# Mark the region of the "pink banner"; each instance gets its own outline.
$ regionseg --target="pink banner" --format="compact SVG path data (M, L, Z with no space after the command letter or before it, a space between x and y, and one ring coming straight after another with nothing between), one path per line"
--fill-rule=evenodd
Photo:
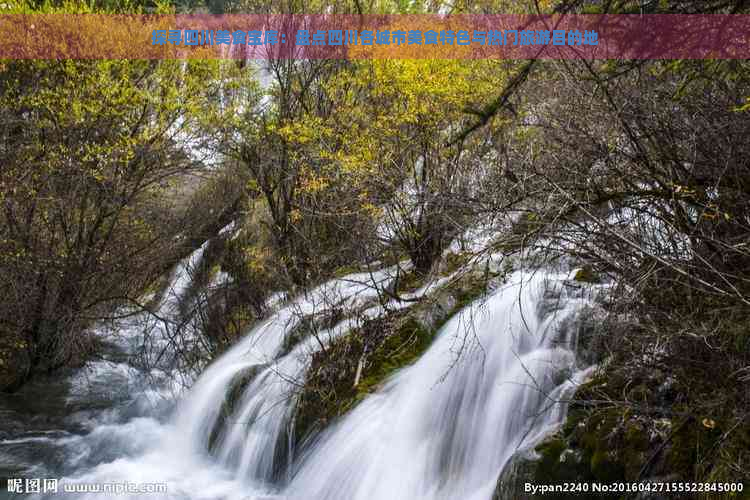
M136 59L213 58L266 59L270 58L317 59L341 58L364 59L406 58L469 59L493 58L513 59L750 59L750 15L580 15L558 16L474 15L441 16L431 15L356 16L352 15L197 15L139 16L86 14L0 14L0 59Z

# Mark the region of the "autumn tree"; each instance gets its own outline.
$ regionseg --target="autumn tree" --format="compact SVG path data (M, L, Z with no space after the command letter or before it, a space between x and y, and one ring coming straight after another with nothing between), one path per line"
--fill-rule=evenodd
M0 288L4 297L0 315L0 335L5 348L0 355L4 365L15 364L1 385L11 388L36 373L49 371L83 358L91 348L91 337L81 332L96 320L109 315L114 306L136 298L154 278L168 269L181 227L167 216L179 201L165 194L178 179L184 184L186 174L203 168L195 117L216 103L216 65L212 63L131 61L67 61L40 62L24 61L5 62L0 71L0 246Z
M320 135L325 134L337 140L320 141L323 155L356 190L361 207L377 217L383 237L394 240L402 247L420 273L426 273L452 239L463 231L472 215L471 193L476 192L478 173L483 161L488 161L493 153L491 138L494 127L462 143L450 144L453 133L469 115L466 110L484 99L496 78L501 81L506 71L501 63L488 61L407 60L376 59L358 62L336 76L327 87L327 93L341 110L316 129ZM499 119L493 127L501 126Z

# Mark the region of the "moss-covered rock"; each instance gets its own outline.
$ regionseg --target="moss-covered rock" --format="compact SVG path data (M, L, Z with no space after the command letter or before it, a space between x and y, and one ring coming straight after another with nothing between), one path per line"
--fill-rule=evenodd
M416 291L425 282L425 277L412 269L399 275L395 284L395 291L399 293L407 293Z
M434 331L427 330L413 317L402 311L367 321L359 329L333 342L324 350L314 353L306 384L299 396L295 413L295 434L298 441L325 427L333 419L343 414L372 391L397 370L415 361L428 347L433 337Z
M722 441L722 423L708 417L701 418L691 415L689 406L674 403L670 408L655 389L665 376L662 370L655 369L626 380L620 373L603 369L590 381L579 388L570 407L566 420L558 432L548 437L536 446L533 453L525 452L511 460L501 473L496 492L496 499L532 498L523 496L523 481L538 484L558 484L572 481L583 482L636 482L666 478L670 481L693 481L698 477L700 481L732 481L728 464L720 458L702 471L697 465L711 457L711 453ZM735 437L743 448L750 445L746 431L739 431ZM653 408L657 400L664 412L648 414L638 410L642 408ZM655 493L640 493L638 499L663 498ZM580 493L575 498L599 498ZM547 494L544 498L569 498ZM729 496L721 498L742 498L742 495ZM713 498L710 493L697 498ZM622 404L623 399L631 403Z
M428 300L416 307L411 316L420 324L423 329L430 331L436 331L450 316L457 308L458 301L454 294L440 291Z
M525 492L525 484L534 482L540 456L535 453L531 450L524 449L516 452L509 460L503 469L498 479L496 488L493 496L493 500L529 500L533 498L530 493Z
M213 451L217 444L219 437L226 431L227 425L229 425L247 387L250 383L267 365L254 365L240 372L231 380L229 388L222 403L217 420L209 435L208 444L209 451Z
M365 321L360 328L335 340L323 350L314 353L306 383L299 395L295 415L295 440L299 442L327 425L334 419L348 411L366 396L376 390L398 370L414 362L427 350L439 329L458 311L487 292L490 284L486 273L467 273L450 285L437 291L409 309L391 312L381 317ZM499 273L494 273L491 277L498 278Z
M601 282L601 277L594 270L591 266L586 265L576 271L574 278L575 281L585 283L591 283L593 284Z
M606 313L601 308L589 306L583 306L576 316L570 320L575 322L567 326L575 329L576 349L577 357L581 364L585 366L591 366L602 362L608 355L607 341L611 339L610 333L606 327L605 320Z
M440 268L443 274L450 274L456 272L471 262L472 255L468 253L458 253L450 252L445 255L442 261Z
M550 485L561 484L573 481L591 481L595 479L590 473L588 464L580 451L571 448L566 438L559 432L549 436L535 446L533 450L527 449L518 450L509 460L499 476L493 500L530 500L540 497L525 490L527 484L538 485ZM543 497L557 499L571 498L570 493L562 492L548 492ZM597 494L576 491L575 498L590 499L600 498Z

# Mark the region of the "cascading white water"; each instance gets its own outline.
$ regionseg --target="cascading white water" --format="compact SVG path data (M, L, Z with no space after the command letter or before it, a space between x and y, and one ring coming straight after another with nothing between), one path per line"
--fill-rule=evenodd
M261 482L271 480L275 468L279 466L275 458L277 442L287 423L292 406L295 384L299 384L308 359L304 354L311 347L309 342L303 342L283 357L276 359L289 332L294 329L302 318L319 311L332 302L349 309L374 299L390 279L388 272L351 275L325 284L284 307L250 332L246 337L210 366L199 379L177 412L177 426L182 429L193 452L204 453L209 447L209 439L216 425L228 392L233 389L233 383L247 374L250 369L261 367L258 374L249 382L236 406L240 410L232 414L217 438L217 457L222 464L234 470L238 480L250 476Z
M499 471L517 448L534 441L563 419L564 405L554 404L576 384L574 348L575 336L570 321L584 300L567 293L563 274L514 272L508 284L453 317L439 332L432 346L415 364L400 371L378 391L301 450L285 450L294 403L294 390L304 379L310 352L318 348L318 338L307 338L285 353L285 340L301 318L327 307L359 307L361 316L374 317L384 313L377 301L378 291L389 282L389 269L372 275L366 273L334 280L282 307L207 368L180 401L172 418L166 421L141 417L69 440L80 443L92 441L121 449L120 458L79 468L66 482L95 482L168 483L168 494L156 496L167 499L287 499L292 500L383 499L491 499ZM351 318L320 334L326 339L346 334L357 322ZM231 413L222 409L231 393L235 398ZM441 282L415 292L414 296L428 293ZM97 496L69 494L67 498L93 498ZM125 496L154 500L151 494ZM389 308L408 306L391 301Z
M174 381L166 370L170 362L161 363L164 368L154 367L154 359L169 346L164 321L146 321L147 315L141 314L124 318L114 330L99 324L93 332L102 342L101 358L89 361L84 367L52 377L41 377L32 381L17 394L0 399L0 475L36 478L78 474L91 468L126 456L139 454L163 434L162 416L173 407ZM204 244L176 267L157 307L156 315L165 320L174 320L180 312L180 305L192 283L192 276L202 259ZM145 370L133 366L128 362L137 354L153 369ZM0 498L5 498L5 481L0 481ZM131 311L122 310L123 316Z
M285 492L286 498L338 500L491 499L500 470L516 449L559 421L561 406L552 404L573 380L561 385L558 379L562 371L574 369L575 361L568 329L560 328L562 321L574 313L580 301L559 297L561 276L515 273L510 283L483 302L476 303L457 315L444 326L434 344L420 360L397 375L378 393L367 399L319 440L307 454L296 476ZM557 297L560 303L548 311L550 297Z
M180 307L192 283L192 278L199 266L208 243L206 242L178 264L172 273L170 281L163 293L155 312L156 321L151 321L151 314L145 313L136 315L121 322L114 332L100 331L99 335L102 339L111 341L128 358L140 353L142 364L153 368L148 375L150 385L159 380L163 390L167 374L160 367L167 368L174 364L175 360L164 354L172 351L174 342L189 340L194 332L183 332L175 338L170 338L170 321L177 322L180 315ZM113 375L117 375L120 382L118 389L125 391L141 390L151 393L155 387L146 388L143 374L123 360L103 360L89 363L73 377L70 400L80 397L86 398L97 384L103 384L103 390L111 390Z
M349 310L377 302L378 295L392 280L393 269L378 272L353 274L327 283L282 307L268 319L254 328L236 345L207 368L179 404L173 419L163 424L150 419L140 419L122 426L116 432L108 431L116 438L114 443L142 430L151 436L150 442L141 443L137 453L129 453L115 461L101 464L66 479L70 483L125 481L147 483L169 482L171 498L201 498L210 490L220 498L245 498L250 491L268 491L268 483L280 462L274 456L275 447L293 409L292 389L302 380L308 359L305 355L315 348L311 339L304 340L287 354L279 357L286 337L303 317L334 307ZM235 389L237 380L248 374L249 369L258 373L247 385L230 421L219 423L221 409L229 392ZM329 338L346 332L352 326L346 322L320 334ZM208 453L210 437L218 424L221 431L217 436L213 456ZM380 308L372 305L365 313Z
M267 365L245 388L238 405L239 411L234 412L220 434L214 447L221 464L235 473L235 478L240 481L249 479L274 489L272 482L283 476L292 451L283 447L289 444L291 419L294 408L295 392L303 382L310 360L310 354L320 348L320 344L350 332L364 318L374 318L384 313L384 307L379 304L367 307L356 317L344 320L335 326L303 340L287 354L272 362L271 357L277 353L286 334L296 325L300 318L317 310L333 299L339 307L351 310L358 305L363 306L377 298L378 294L392 280L393 268L372 274L366 273L352 275L330 282L277 313L271 320L252 333L227 356L214 365L224 376L211 375L200 379L211 385L214 396L202 397L211 391L199 389L195 398L189 398L179 415L185 427L195 429L191 439L199 451L208 448L207 437L216 421L221 400L217 401L215 394L225 395L230 388L231 381L252 365ZM249 355L247 343L270 337L272 346L265 346L266 358ZM408 299L424 295L444 281L439 281L403 296ZM407 307L411 303L390 301L387 307L391 310ZM216 391L213 379L218 379L222 390ZM199 427L191 427L196 421L201 422ZM271 333L266 331L269 327L277 329Z

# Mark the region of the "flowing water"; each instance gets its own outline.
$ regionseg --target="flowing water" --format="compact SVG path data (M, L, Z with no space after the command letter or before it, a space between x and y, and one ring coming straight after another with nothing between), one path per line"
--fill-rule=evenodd
M377 293L391 281L388 269L339 278L289 302L278 301L276 312L245 335L241 341L207 367L185 392L167 374L176 363L158 364L147 373L134 369L123 360L145 341L135 326L118 337L108 356L64 377L38 382L0 405L0 475L8 477L61 477L60 485L96 483L166 484L166 492L122 495L115 498L332 500L491 499L499 471L517 449L533 442L563 420L565 406L556 402L568 396L583 373L575 364L576 313L586 301L565 275L542 271L513 273L506 284L453 317L441 329L431 347L416 363L399 371L379 391L366 398L347 415L299 449L292 448L295 389L303 382L312 352L333 337L345 335L365 317L374 317L384 312ZM358 310L359 314L292 346L290 339L301 319L325 309ZM189 283L185 269L202 258L200 249L178 271L159 311L168 316L176 314ZM163 353L170 336L149 336L150 353ZM112 498L111 494L62 493L41 498ZM440 282L414 292L413 296L429 294ZM411 302L390 302L388 308L407 307Z

